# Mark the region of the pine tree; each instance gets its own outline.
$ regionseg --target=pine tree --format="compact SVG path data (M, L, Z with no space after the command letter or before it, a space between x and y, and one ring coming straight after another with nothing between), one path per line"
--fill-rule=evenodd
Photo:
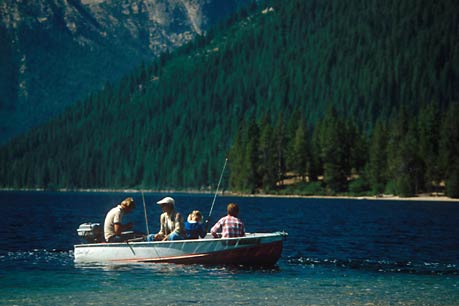
M273 133L273 129L270 122L269 117L265 116L265 117L261 124L261 128L259 145L260 161L260 166L258 170L261 178L261 182L263 190L267 192L274 190L276 188L277 174L276 160L278 159L276 155L276 150L275 141Z
M293 139L292 140L291 154L292 158L291 165L292 169L297 175L301 177L302 181L306 181L306 177L308 170L308 165L310 158L307 137L307 133L304 121L300 120Z
M385 185L387 182L387 173L386 175L387 167L387 132L384 126L381 121L378 121L375 126L375 127L371 136L371 143L369 149L369 160L366 172L370 183L371 188L373 193L380 194L384 192Z
M402 138L399 150L398 159L399 163L398 166L398 175L396 179L397 185L397 190L399 195L405 197L413 196L420 191L420 186L423 186L422 162L418 154L418 141L416 135L416 131L417 129L415 119L410 124L407 134Z
M401 146L404 136L408 131L408 125L406 112L403 107L398 114L393 115L391 119L389 124L389 128L387 148L387 170L388 182L387 186L386 193L391 193L396 194L400 193L397 187L397 181L403 174L403 159L401 156Z
M287 140L285 134L285 127L283 117L281 113L279 113L278 118L275 125L273 133L274 133L274 141L276 161L275 160L276 174L276 181L278 181L280 186L283 186L283 180L286 174L286 164L285 160L286 150L286 146Z
M259 129L254 118L252 118L249 123L246 135L247 139L244 158L244 171L246 174L244 189L245 190L253 194L256 193L257 189L261 186L261 182L260 175L258 171L258 166L260 161L259 156Z
M310 171L309 175L310 181L317 181L319 176L323 175L323 165L321 143L321 138L323 127L323 121L319 121L316 125L312 132L311 143L311 162Z
M229 157L229 173L230 171L229 185L232 190L240 190L242 185L241 181L242 177L241 176L241 172L243 165L244 156L243 145L244 147L242 136L243 138L243 125L241 124L234 138L233 143L230 150Z
M289 119L286 131L287 144L286 157L286 166L289 171L295 169L296 158L294 149L296 133L301 120L301 115L300 110L296 109L289 118Z
M419 120L418 130L419 136L419 154L424 166L422 173L424 173L424 179L425 185L423 189L428 192L434 191L439 185L441 177L440 176L439 146L440 132L440 119L438 107L432 103L423 108L418 116Z
M368 161L368 152L369 150L367 140L366 138L359 128L351 121L347 120L345 125L346 141L347 146L345 150L347 151L349 156L348 165L348 175L357 174L363 172L364 168Z
M324 119L323 125L324 127L321 136L321 156L323 161L324 173L324 182L332 193L347 191L347 170L348 166L346 161L348 152L345 151L346 147L344 142L345 136L343 133L345 130L345 126L340 117L339 118L335 109L331 107Z
M442 171L445 175L446 193L449 197L459 198L459 119L459 103L454 103L449 106L447 113L444 116L442 121L441 136L441 165Z

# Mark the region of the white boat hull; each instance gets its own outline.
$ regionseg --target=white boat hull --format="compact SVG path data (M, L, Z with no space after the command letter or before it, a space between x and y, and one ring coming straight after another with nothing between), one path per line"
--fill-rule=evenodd
M274 265L281 256L283 240L287 234L278 232L276 233L254 233L248 234L244 237L214 239L209 235L204 239L180 240L181 241L141 242L103 243L83 244L75 245L74 250L75 262L140 262L149 263L162 262L192 264L232 264L255 265Z

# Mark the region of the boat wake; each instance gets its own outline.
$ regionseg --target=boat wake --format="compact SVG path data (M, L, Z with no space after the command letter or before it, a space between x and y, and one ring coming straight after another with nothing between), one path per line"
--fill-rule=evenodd
M289 264L298 265L303 265L313 267L334 267L346 269L366 270L367 271L387 273L403 273L421 275L459 275L459 266L456 264L429 262L394 261L386 260L360 259L339 259L317 258L303 257L290 257L286 260Z

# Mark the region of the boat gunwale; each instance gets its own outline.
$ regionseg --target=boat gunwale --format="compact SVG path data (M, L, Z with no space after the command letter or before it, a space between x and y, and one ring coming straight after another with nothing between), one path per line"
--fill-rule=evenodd
M218 238L211 237L207 238L197 239L188 239L169 241L134 241L114 242L110 243L106 242L94 243L87 243L89 244L82 243L74 245L74 248L97 247L121 247L128 246L145 247L153 245L160 245L186 243L193 243L216 242L244 240L259 238L277 238L284 239L288 235L286 232L282 232L278 232L264 233L246 233L246 236L240 237Z

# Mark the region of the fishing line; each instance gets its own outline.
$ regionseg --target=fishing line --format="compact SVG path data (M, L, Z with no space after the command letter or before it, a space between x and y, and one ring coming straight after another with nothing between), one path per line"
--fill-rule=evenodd
M148 220L147 216L145 200L143 191L141 191L143 203L144 208L144 212L146 225L147 237L150 235L149 231ZM157 256L161 261L161 257L157 249L156 248L154 241L153 240L151 245Z
M143 191L141 191L143 203L144 208L144 212L146 225L147 236L149 235L149 231L148 220L147 216L146 207L144 195Z
M137 255L136 254L133 248L129 243L129 241L125 241L127 245L128 245L130 249L133 254L133 255Z
M225 161L218 183L217 187L212 203L210 211L207 220L207 224L210 219L213 209L218 192L221 182L224 172L228 159L227 157L225 160ZM207 232L207 229L206 230Z

